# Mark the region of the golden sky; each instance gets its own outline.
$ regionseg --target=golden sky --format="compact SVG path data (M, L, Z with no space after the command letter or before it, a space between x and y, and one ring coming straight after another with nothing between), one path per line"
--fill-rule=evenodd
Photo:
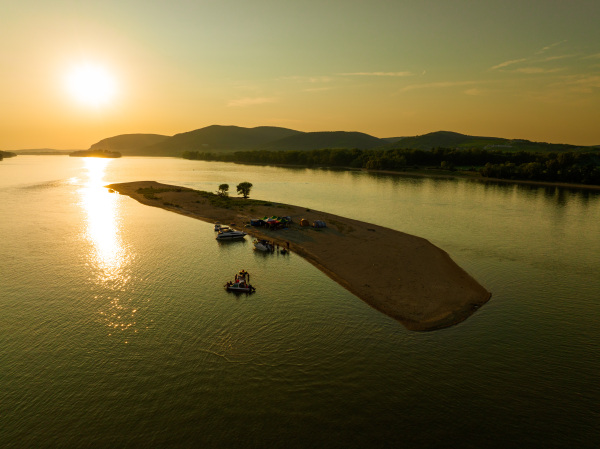
M478 135L586 145L600 145L600 3L596 0L364 0L272 0L196 0L146 1L0 0L0 150L35 148L84 149L104 138L127 133L153 133L171 135L212 125L281 126L303 131L360 131L379 137L408 136L443 130Z

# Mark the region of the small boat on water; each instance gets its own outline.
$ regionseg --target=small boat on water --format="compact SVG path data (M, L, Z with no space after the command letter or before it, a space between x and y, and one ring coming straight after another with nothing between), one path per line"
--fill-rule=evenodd
M244 270L242 271L235 275L235 281L230 281L224 286L227 291L243 293L252 293L257 290L249 283L250 274Z
M248 284L243 281L238 281L240 282L232 282L225 285L225 289L228 291L232 292L247 293L254 293L256 290L252 285Z
M255 249L260 251L267 252L273 252L274 249L271 243L266 240L262 239L260 240L256 239L253 241L254 247Z
M233 229L224 227L220 227L216 239L220 241L234 240L238 240L243 239L247 234L242 231L237 231Z

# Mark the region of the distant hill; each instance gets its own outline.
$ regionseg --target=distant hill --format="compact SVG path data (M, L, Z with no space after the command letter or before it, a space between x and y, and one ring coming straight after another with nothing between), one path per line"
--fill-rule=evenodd
M360 132L333 131L327 132L303 132L286 128L265 126L250 128L231 126L213 125L171 136L153 134L125 134L104 139L92 145L89 149L100 150L119 151L123 156L158 156L181 157L184 152L208 152L266 150L270 151L289 150L305 151L328 148L333 149L343 148L352 149L405 149L428 150L436 148L467 149L474 148L492 151L497 150L507 152L525 151L534 152L598 151L599 146L581 146L528 141L521 139L510 139L494 137L473 136L447 131L439 131L417 136L379 138ZM53 151L57 150L20 150L19 153L29 151Z
M72 152L78 150L63 150L44 148L39 149L29 149L13 150L18 155L67 155Z
M404 137L385 137L381 139L392 143L400 140L406 138Z
M272 151L285 150L291 150L304 151L328 148L329 149L345 148L350 149L368 149L382 146L388 142L386 141L361 132L354 132L336 131L334 132L310 132L298 134L264 144L255 149Z
M144 148L144 154L150 155L173 156L180 157L183 151L202 151L211 152L223 150L251 150L268 142L304 133L290 129L278 127L262 127L248 128L233 126L212 125L207 127L188 132L177 134L161 142Z
M410 137L403 137L388 145L385 149L411 149L430 150L434 148L451 148L464 149L475 148L493 151L498 150L506 152L517 151L540 152L554 152L575 151L580 149L589 151L596 149L593 147L587 147L565 144L554 144L542 142L534 142L522 139L511 139L492 137L471 136L453 132L445 131L439 131L418 136Z
M429 150L433 148L440 147L451 148L473 146L499 145L507 142L507 140L499 138L470 136L454 132L444 131L439 131L422 135L410 137L404 137L399 139L391 145L395 148L406 149L414 149Z
M92 150L101 150L118 151L125 155L136 155L143 154L140 150L151 145L154 145L169 139L169 136L156 134L125 134L107 138L106 138L92 145L89 149Z

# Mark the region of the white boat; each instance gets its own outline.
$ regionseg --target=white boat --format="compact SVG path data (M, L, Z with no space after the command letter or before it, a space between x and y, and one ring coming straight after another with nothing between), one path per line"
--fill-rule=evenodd
M220 241L245 239L243 238L247 235L245 232L241 231L237 231L233 229L228 228L224 228L222 227L218 232L216 239Z
M259 240L257 239L253 241L254 247L257 250L265 252L273 252L273 247L268 241L264 240Z

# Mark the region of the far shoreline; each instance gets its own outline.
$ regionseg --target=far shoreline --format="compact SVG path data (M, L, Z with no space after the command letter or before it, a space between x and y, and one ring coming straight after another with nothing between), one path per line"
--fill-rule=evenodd
M371 170L363 168L328 166L324 165L320 166L295 165L291 164L266 164L242 162L192 160L200 162L210 162L231 163L240 165L259 166L268 166L284 168L313 169L324 169L336 171L358 172L374 174L396 175L400 176L413 177L448 179L461 179L473 181L481 183L492 183L519 184L543 187L553 187L569 189L590 190L600 190L600 185L583 184L540 181L497 178L487 178L471 172L465 173L460 172L458 173L446 170L431 168L420 168L413 171L409 170L400 171L386 170Z

